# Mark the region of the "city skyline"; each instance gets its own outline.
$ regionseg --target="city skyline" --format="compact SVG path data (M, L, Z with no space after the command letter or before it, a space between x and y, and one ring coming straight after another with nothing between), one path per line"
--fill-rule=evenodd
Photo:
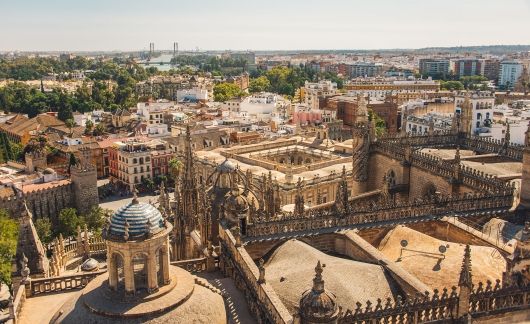
M0 29L9 32L5 34L0 45L0 51L119 51L146 50L150 42L155 42L155 49L170 49L173 42L179 42L180 50L302 50L377 49L393 49L510 44L528 44L528 38L525 33L530 27L530 0L513 0L510 7L499 1L469 1L464 3L453 0L446 1L443 6L425 1L411 0L396 3L384 0L367 3L338 0L331 1L315 10L317 2L296 0L286 3L275 0L258 7L239 0L231 0L220 3L210 0L199 3L176 3L166 0L157 0L149 3L117 0L109 3L99 0L88 3L75 3L59 0L43 3L33 0L0 4L5 17L0 23Z

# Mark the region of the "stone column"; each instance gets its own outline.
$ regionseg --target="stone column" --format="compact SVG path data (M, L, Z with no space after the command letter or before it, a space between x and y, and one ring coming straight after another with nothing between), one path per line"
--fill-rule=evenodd
M147 262L147 266L148 290L150 293L155 292L158 288L157 272L156 265L156 253L151 253L148 255Z
M112 290L116 291L118 287L117 264L114 256L109 250L107 258L109 261L108 269L109 273L109 285Z
M164 285L165 285L169 284L170 280L169 269L170 264L168 246L167 244L160 252L163 260L162 261L160 265L161 267L162 265L163 274L162 272Z
M125 255L124 258L124 273L125 289L125 293L128 295L134 295L135 293L134 272L133 267L132 260L130 255Z

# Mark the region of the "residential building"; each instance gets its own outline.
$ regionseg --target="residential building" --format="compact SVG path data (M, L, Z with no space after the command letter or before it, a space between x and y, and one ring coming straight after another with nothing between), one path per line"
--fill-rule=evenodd
M493 80L497 81L499 77L500 63L497 59L485 59L483 65L483 70L482 75L488 79L489 80Z
M472 134L477 134L486 132L490 132L487 128L491 127L493 116L493 109L495 102L495 95L489 92L482 91L473 93L467 92L458 93L455 97L455 111L461 115L462 122L462 126L466 132L470 132Z
M425 59L420 59L419 64L419 70L421 75L424 76L437 77L435 78L443 77L448 75L450 70L450 61L446 59L434 59L429 58Z
M383 66L381 63L359 62L360 63L355 63L347 66L347 74L350 78L365 77L373 77L382 75L383 71Z
M504 61L500 63L500 69L498 86L504 89L509 89L507 90L513 89L518 80L523 72L523 66L520 62L514 61Z
M459 59L454 61L454 74L458 76L458 77L482 75L484 70L484 61L479 59Z
M335 95L337 92L337 84L329 80L323 80L314 83L306 81L302 90L301 98L303 96L303 101L310 109L317 110L320 108L320 98L326 96Z

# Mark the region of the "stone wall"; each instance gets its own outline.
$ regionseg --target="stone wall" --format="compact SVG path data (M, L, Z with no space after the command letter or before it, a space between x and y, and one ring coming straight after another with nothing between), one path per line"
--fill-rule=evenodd
M25 198L29 209L35 219L46 217L56 224L60 211L65 208L75 207L74 203L71 183L66 183L68 184L47 189L39 190L27 193Z

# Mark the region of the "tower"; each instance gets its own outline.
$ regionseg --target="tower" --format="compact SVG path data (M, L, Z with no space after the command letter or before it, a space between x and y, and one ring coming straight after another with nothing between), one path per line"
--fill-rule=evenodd
M178 54L178 42L174 42L173 45L173 57L176 57Z
M93 206L97 206L99 203L99 199L97 183L97 171L95 166L90 161L90 149L86 148L80 148L79 151L80 155L78 164L71 168L71 179L75 205L80 214L87 214Z
M460 122L460 126L459 133L462 134L468 135L472 135L473 124L473 104L470 99L470 95L468 91L464 96L464 101L462 104L460 115L461 115Z
M530 123L526 132L525 141L525 145L523 153L522 173L522 177L520 191L520 200L518 208L520 212L520 220L528 220L528 217L530 209Z
M368 176L368 166L370 142L370 130L368 124L360 122L355 124L352 128L352 153L353 151L352 162L353 177L352 196L366 191Z
M46 169L47 165L46 154L43 152L37 151L33 151L35 152L25 153L26 172L31 173L32 173L38 170L36 169Z

